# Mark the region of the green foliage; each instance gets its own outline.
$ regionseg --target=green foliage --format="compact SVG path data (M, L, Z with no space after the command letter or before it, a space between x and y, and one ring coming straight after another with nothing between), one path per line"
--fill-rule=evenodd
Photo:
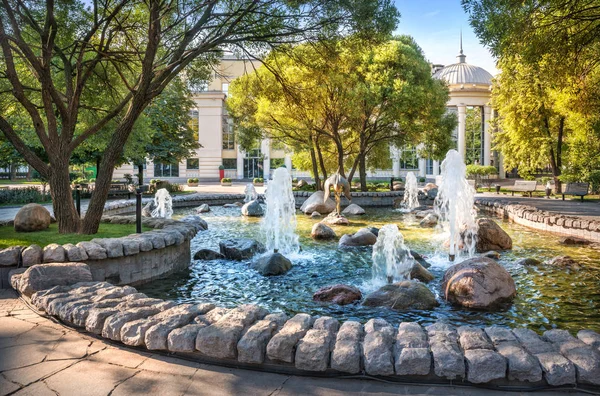
M219 165L219 170L224 170L225 169L223 165Z
M590 188L592 193L596 194L600 194L600 170L596 170L591 172L590 172L589 176L588 174L587 180L590 184Z
M264 179L262 178L254 178L253 181L253 183L264 183Z
M49 196L47 194L43 194L36 186L27 186L29 187L16 188L0 189L0 205L5 204L21 204L43 202L49 200Z
M131 174L127 173L125 175L124 173L124 178L127 184L133 184L133 176Z
M176 183L167 183L165 187L169 193L173 193L180 192L184 191L184 186L180 184Z
M188 178L187 181L188 184L197 183L199 182L199 179L197 178Z
M221 181L221 183L230 183L232 182L231 178L222 178Z
M497 172L496 168L493 166L488 166L471 164L466 166L466 173L468 178L487 176L494 174Z
M156 184L162 182L162 180L158 179L151 179L150 182L150 184Z
M418 179L420 183L424 183L426 180L426 178L424 177L419 177L419 179Z

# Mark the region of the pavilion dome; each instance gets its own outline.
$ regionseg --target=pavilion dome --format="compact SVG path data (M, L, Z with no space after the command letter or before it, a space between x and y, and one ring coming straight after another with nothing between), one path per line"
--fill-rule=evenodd
M436 71L433 75L434 78L444 80L451 85L471 84L486 85L491 85L493 76L483 68L466 63L466 55L464 55L462 45L462 34L461 32L460 47L460 51L458 57L457 55L458 62L444 67Z

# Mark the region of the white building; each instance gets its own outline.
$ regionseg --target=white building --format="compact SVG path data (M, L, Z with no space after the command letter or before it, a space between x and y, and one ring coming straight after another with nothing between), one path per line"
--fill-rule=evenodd
M211 81L199 88L193 95L193 99L196 104L190 115L192 128L197 128L199 142L202 146L194 156L179 163L164 164L148 162L144 172L145 179L158 178L175 182L184 182L187 178L196 177L202 180L219 180L219 165L225 167L225 176L234 179L251 179L255 177L269 178L271 170L282 165L292 170L291 154L284 151L282 147L274 147L268 139L263 140L258 147L248 152L241 151L234 139L233 124L227 113L225 105L229 85L232 80L244 74L253 72L259 63L226 56L213 74ZM458 113L458 126L454 133L459 153L466 159L468 150L470 150L469 158L475 158L480 164L493 165L502 170L501 158L491 151L491 133L489 122L493 116L493 111L490 106L492 75L482 68L466 63L466 57L463 53L461 40L460 54L457 56L458 62L447 66L433 65L434 78L442 79L448 83L450 94L447 111ZM393 165L391 169L366 172L368 177L376 178L403 177L408 172L417 172L419 176L432 178L440 173L440 161L417 157L418 147L398 149L392 147L390 151ZM471 109L479 109L481 116L480 144L467 149L466 122L467 112ZM125 165L115 170L114 178L122 178L125 173L137 174L137 169L132 165ZM296 177L310 177L310 172L300 172L293 170L292 174Z

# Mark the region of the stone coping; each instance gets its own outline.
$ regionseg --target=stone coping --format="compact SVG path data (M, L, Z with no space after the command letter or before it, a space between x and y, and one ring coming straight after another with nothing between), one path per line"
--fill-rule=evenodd
M565 330L548 330L541 336L531 330L521 328L515 329L493 326L484 328L465 326L457 328L444 323L437 323L424 327L416 323L402 323L396 328L382 319L371 319L365 324L353 321L341 323L330 317L314 317L302 313L289 318L284 313L271 313L257 305L245 304L232 309L221 308L209 303L181 304L148 297L130 286L118 287L105 282L84 282L68 286L58 286L34 293L30 301L37 308L69 325L126 345L183 355L203 362L269 371L329 376L344 375L363 375L380 377L395 381L468 383L533 388L568 385L600 390L600 334L587 330L578 331L576 338Z
M512 203L500 201L492 198L478 198L475 203L480 209L490 213L512 221L530 228L562 235L573 236L595 242L600 242L600 220L596 221L585 218L544 211L531 206L518 203Z

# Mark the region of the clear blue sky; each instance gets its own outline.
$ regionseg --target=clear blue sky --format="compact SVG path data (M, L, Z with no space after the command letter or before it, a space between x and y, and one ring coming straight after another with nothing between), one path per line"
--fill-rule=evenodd
M430 62L447 65L457 62L456 56L459 51L459 39L461 27L463 36L463 49L467 63L482 67L493 75L497 73L494 59L487 49L479 41L468 21L468 16L463 9L460 0L430 0L426 1L412 0L395 0L396 6L401 14L401 18L396 33L412 35L421 47Z

